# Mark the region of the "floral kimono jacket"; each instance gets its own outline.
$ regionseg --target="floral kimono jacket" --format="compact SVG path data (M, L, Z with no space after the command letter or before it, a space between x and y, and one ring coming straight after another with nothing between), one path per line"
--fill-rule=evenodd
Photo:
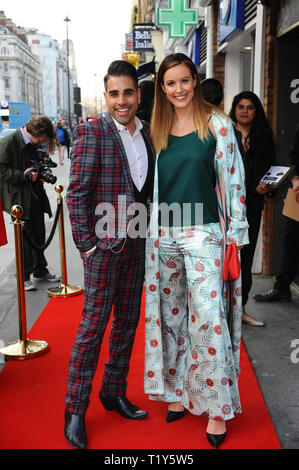
M243 163L238 148L232 124L225 117L213 113L212 118L216 135L216 147L214 161L216 177L216 190L221 228L223 236L223 260L227 245L234 241L240 246L248 243L248 225L246 217L245 194L245 177ZM150 394L150 398L158 400L164 393L164 379L162 337L160 312L159 267L159 236L158 213L159 200L158 191L158 171L156 162L155 179L151 220L146 245L146 275L145 284L146 306L145 331L145 370L144 379L145 393ZM232 281L232 287L233 296L232 300L231 325L230 333L234 372L238 375L240 371L239 367L240 351L242 307L241 302L241 281L240 277L236 281ZM228 316L228 291L226 283L222 281L222 290L223 302L225 309L224 315Z

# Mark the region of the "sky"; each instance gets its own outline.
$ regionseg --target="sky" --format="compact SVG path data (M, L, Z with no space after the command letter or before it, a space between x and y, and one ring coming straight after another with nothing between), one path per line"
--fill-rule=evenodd
M132 0L86 0L82 1L70 0L52 0L48 1L30 0L23 2L19 0L10 0L0 3L0 10L4 11L6 17L11 19L18 26L37 28L41 32L49 35L61 44L66 37L66 23L64 19L68 16L71 21L68 23L69 33L69 38L74 44L78 82L82 97L92 97L102 95L103 87L103 78L110 63L114 60L121 58L121 44L125 44L125 34L129 32L130 26Z

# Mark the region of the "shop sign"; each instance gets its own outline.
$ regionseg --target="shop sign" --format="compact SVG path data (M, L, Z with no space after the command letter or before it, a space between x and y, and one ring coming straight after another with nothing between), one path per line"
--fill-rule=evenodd
M193 34L189 42L188 47L188 54L196 66L200 66L200 33L198 29L193 33Z
M136 67L138 66L141 60L141 55L138 53L130 52L126 52L122 54L123 61L124 60L126 60Z
M133 29L133 50L138 51L152 51L153 49L150 30L148 29Z
M219 24L220 34L219 38L221 42L230 40L234 35L244 28L244 0L219 0L220 5Z
M133 33L129 33L125 34L125 50L128 51L133 50Z
M169 29L169 38L182 38L186 37L186 31L187 26L198 26L198 9L187 8L186 4L187 4L186 0L169 0L169 9L157 9L157 24L160 26L167 26Z

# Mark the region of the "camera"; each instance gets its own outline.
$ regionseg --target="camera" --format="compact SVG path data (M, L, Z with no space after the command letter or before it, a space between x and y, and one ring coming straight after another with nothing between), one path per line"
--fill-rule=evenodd
M51 173L51 168L58 167L56 163L52 161L48 154L42 149L37 149L37 160L31 160L32 169L26 173L25 178L28 181L32 181L32 173L38 173L38 179L47 182L45 183L55 184L58 178Z

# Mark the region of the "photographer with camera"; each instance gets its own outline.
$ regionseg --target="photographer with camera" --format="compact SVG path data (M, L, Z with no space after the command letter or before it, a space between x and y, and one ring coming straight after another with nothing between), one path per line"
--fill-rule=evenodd
M43 183L55 184L56 178L52 173L50 168L56 166L49 157L49 154L54 152L56 148L56 132L51 122L46 116L32 117L25 125L2 139L0 143L0 196L4 210L9 213L13 205L22 205L23 213L22 220L25 220L23 241L24 263L25 291L35 290L35 286L30 279L31 273L36 281L41 280L56 282L59 278L49 273L47 266L47 261L44 255L44 250L33 248L32 244L37 247L42 247L45 242L45 230L44 213L52 216L51 207ZM47 143L47 154L38 148L44 143Z

